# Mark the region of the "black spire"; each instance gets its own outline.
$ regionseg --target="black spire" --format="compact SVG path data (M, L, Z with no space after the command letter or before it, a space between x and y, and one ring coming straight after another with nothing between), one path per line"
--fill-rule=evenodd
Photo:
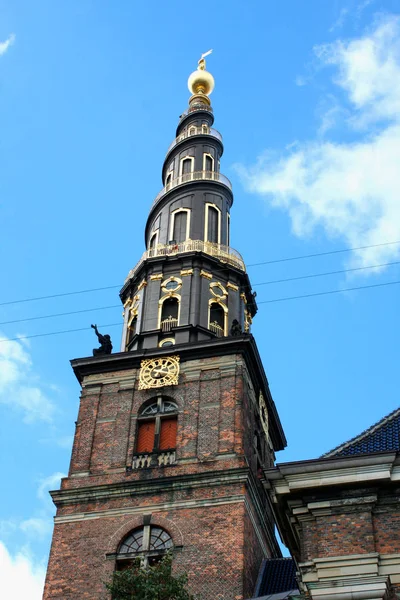
M243 260L239 253L230 247L230 210L233 203L232 187L228 178L220 172L220 162L223 152L222 135L213 127L214 117L209 97L214 87L214 78L205 68L204 54L199 62L197 70L190 75L188 85L191 92L188 109L181 115L175 138L168 148L162 170L163 187L151 205L145 231L146 250L138 263L130 272L120 295L125 309L125 323L121 350L132 350L199 341L249 331L256 308Z

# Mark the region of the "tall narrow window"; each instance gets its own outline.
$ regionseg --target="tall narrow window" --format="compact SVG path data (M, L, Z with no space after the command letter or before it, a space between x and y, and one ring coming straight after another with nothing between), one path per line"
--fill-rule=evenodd
M203 166L203 170L207 173L206 177L211 177L214 170L214 160L212 156L208 154L205 154L204 157Z
M227 241L226 242L227 246L230 246L230 215L231 214L227 213L227 233L226 237Z
M208 206L208 210L207 237L207 241L215 243L219 243L219 213L217 209L211 206Z
M218 337L223 337L225 334L225 312L222 306L218 303L211 303L209 311L209 327L212 332Z
M136 452L138 454L164 452L175 450L176 446L177 430L177 407L175 403L160 397L160 398L143 409L140 414L138 420Z
M193 162L192 158L188 157L188 158L183 159L181 163L181 171L182 181L190 181L192 176L191 175L193 168Z
M166 189L168 190L170 185L171 185L172 179L172 171L170 171L167 175L166 179L165 184Z
M165 333L171 331L173 328L178 326L179 310L179 302L177 298L171 297L173 298L168 298L162 303L160 325L161 330Z
M180 243L186 240L187 236L187 225L188 215L187 211L180 211L174 214L174 219L172 239L177 243Z
M158 234L158 232L154 232L151 237L150 239L149 250L154 250L157 244Z

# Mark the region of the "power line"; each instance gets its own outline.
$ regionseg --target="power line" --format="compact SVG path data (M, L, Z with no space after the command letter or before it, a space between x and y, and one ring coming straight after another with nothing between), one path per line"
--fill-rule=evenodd
M378 244L344 249L312 254L296 256L249 264L247 267L251 267L279 263L283 262L328 255L353 251L362 249L366 249L389 245L400 244L400 241L395 241ZM120 284L97 288L93 288L82 290L61 293L23 299L20 299L12 301L1 302L0 306L10 305L20 303L25 303L40 300L50 299L67 296L94 292L117 288L121 288L122 284ZM256 284L260 286L264 284Z
M272 303L290 300L306 298L350 291L373 288L386 286L400 284L400 280L397 281L374 284L363 286L333 290L328 291L296 296L279 298L258 302L258 304ZM38 337L42 337L62 334L74 332L84 331L89 329L89 327L84 327L82 328L72 329L54 332L35 334L27 336L21 336L8 339L6 338L0 339L0 343L10 341L16 341ZM104 328L108 327L121 326L121 322L115 323L97 326Z
M90 312L95 311L104 310L114 308L121 308L120 304L114 305L99 307L97 307L86 309L61 313L32 317L25 318L12 320L3 322L0 322L0 325L16 323L24 322L29 321L46 319L50 318L70 315Z
M381 283L362 286L332 290L321 292L314 293L303 295L279 298L257 302L257 304L273 303L278 302L290 300L313 297L314 296L321 296L331 294L357 290L366 289L385 286L392 285L400 284L400 280L397 281Z
M263 285L280 283L293 281L324 276L336 274L340 274L357 271L375 268L385 267L400 264L400 260L392 262L375 265L366 266L328 272L312 274L301 276L282 279L276 280L272 280L255 284L254 283L254 287Z
M120 304L116 305L112 305L78 310L39 316L23 318L0 322L0 326L3 325L46 319L72 315L116 308L123 308ZM307 275L291 278L262 282L255 284L257 286L280 283L311 278L343 273L362 270L373 268L376 268L400 264L400 261L394 261L394 262L355 268ZM306 295L298 297L308 297ZM257 304L261 304L265 302L263 301ZM369 286L360 286L364 288ZM334 293L333 291L328 293ZM319 293L314 295L320 295Z
M330 251L319 253L284 258L265 261L259 263L255 263L247 265L247 267L251 267L269 264L271 264L289 261L298 260L306 258L310 258L329 255L347 252L378 247L397 244L400 244L400 240L398 241L388 242L377 244L343 249Z
M38 300L51 299L59 297L88 293L91 292L107 290L108 289L119 288L122 286L118 284L118 285L109 286L76 291L55 294L37 297L34 297L25 299L21 299L12 301L8 301L0 303L0 306L10 305L13 304L30 302Z
M0 339L0 343L12 341L16 341L33 338L49 336L82 331L91 329L88 327L84 327L82 328L72 329L60 331L46 333L36 334L25 336L21 336L13 338L6 338ZM114 324L98 325L99 328L105 328L117 326L121 326L121 323L112 323Z

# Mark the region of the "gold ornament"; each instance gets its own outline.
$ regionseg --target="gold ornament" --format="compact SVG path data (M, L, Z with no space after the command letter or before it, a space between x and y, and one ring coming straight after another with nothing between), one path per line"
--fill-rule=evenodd
M180 356L170 356L159 358L142 360L139 378L139 390L146 389L158 388L170 385L178 385L180 365Z

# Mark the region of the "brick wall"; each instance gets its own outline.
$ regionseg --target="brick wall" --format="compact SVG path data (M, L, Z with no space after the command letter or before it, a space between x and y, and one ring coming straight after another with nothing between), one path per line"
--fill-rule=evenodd
M78 598L106 598L103 582L111 577L116 557L109 558L128 531L143 524L143 515L152 514L152 523L160 525L171 534L175 546L174 569L188 571L190 589L202 600L241 600L252 595L262 557L272 553L267 541L273 525L266 526L257 516L262 502L253 507L247 486L256 485L256 465L253 440L256 424L254 414L255 395L244 380L245 366L241 355L191 361L181 364L180 385L163 389L163 395L178 405L177 463L171 466L129 470L136 447L137 418L141 406L157 396L157 390L137 390L137 372L133 370L89 376L84 380L69 475L62 483L62 492L54 496L58 507L45 590L44 600L70 600ZM246 483L246 478L250 468L253 474Z

